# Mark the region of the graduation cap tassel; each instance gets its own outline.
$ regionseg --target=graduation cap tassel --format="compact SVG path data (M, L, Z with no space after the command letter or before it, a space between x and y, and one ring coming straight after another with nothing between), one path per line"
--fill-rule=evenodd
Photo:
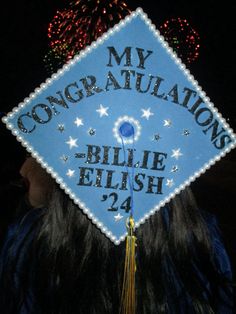
M133 216L133 190L134 170L134 166L132 166L132 176L131 178L128 170L127 163L125 163L128 175L129 183L131 198L131 211L129 217L126 222L127 233L126 240L126 247L124 268L123 281L121 299L120 314L135 314L136 303L135 294L136 296L135 289L135 283L136 261L136 256L135 252L136 248L136 237L134 234L134 230L135 224ZM133 138L132 142L134 147L134 129L132 125L128 123L124 123L120 128L121 138L124 155L124 159L126 162L126 157L124 141L122 136L132 136Z
M127 237L126 238L126 250L123 281L121 300L120 314L135 314L135 308L136 304L135 295L135 279L136 265L135 256L136 242L136 238L134 234L134 220L132 216L130 216L127 220L126 225L128 233Z

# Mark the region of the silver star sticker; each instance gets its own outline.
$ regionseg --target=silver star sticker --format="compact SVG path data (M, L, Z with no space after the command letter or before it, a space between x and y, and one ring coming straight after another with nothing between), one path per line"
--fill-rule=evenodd
M190 134L189 130L185 129L183 132L183 134L184 136L188 136Z
M76 120L74 122L76 125L78 127L83 125L83 122L81 118L76 117Z
M155 134L154 136L154 140L158 141L159 139L160 141L161 137L159 134Z
M173 148L172 153L171 157L175 158L176 160L180 159L178 158L183 155L180 151L180 148L176 149L174 149Z
M171 172L177 172L179 170L177 165L176 165L172 167Z
M165 119L164 121L164 125L162 126L169 127L172 125L172 121L169 119Z
M67 176L71 178L72 177L74 176L75 170L69 169L68 170L66 174Z
M107 109L108 111L109 107L103 107L102 103L101 105L100 103L100 108L95 111L98 112L100 116L100 117L107 116L108 116Z
M92 136L96 134L96 130L92 128L91 127L88 131L88 133L91 137Z
M64 124L58 124L57 130L61 132L62 133L65 129L65 128Z
M116 216L114 216L116 222L121 220L123 217L119 212Z
M68 156L63 155L59 158L65 163L66 163L69 158Z
M141 117L146 118L148 121L150 117L151 116L155 114L150 111L152 109L149 108L147 109L141 109L143 113Z
M73 147L78 147L77 143L76 143L78 139L75 139L70 136L69 135L69 140L65 143L69 145L69 146L71 150Z
M173 179L167 179L166 186L170 187L169 188L173 186L174 184L174 183Z

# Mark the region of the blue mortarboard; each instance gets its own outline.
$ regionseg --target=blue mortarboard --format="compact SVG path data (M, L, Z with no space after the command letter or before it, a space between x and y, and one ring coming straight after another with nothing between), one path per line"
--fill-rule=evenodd
M65 191L102 232L117 244L126 237L126 219L132 213L137 227L178 193L203 173L236 145L236 138L232 131L189 72L148 19L141 9L138 9L88 47L39 87L22 103L3 119L7 126L22 144L55 179Z

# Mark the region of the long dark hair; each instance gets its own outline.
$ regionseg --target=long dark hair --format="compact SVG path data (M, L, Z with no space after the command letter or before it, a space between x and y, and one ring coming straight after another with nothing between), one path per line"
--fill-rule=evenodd
M37 209L37 217L24 233L24 237L14 254L10 252L5 268L1 285L4 292L0 298L1 302L8 306L8 311L2 313L16 313L21 305L29 295L33 295L33 313L68 314L78 313L101 314L118 314L121 294L122 279L125 248L125 243L116 246L99 231L73 202L56 185L46 209ZM219 270L215 256L214 239L215 226L209 228L210 217L202 211L198 210L191 191L187 188L174 198L169 204L162 208L136 230L137 242L137 267L136 276L137 314L176 313L217 313L218 303L223 303L230 308L231 289L227 277ZM29 212L19 226L15 236L20 235L31 213ZM18 274L19 281L14 286L16 269ZM24 246L28 246L27 252L20 252Z

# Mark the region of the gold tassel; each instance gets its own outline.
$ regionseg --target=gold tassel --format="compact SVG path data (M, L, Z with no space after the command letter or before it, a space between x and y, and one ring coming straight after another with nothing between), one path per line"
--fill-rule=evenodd
M136 304L135 297L135 277L136 267L135 254L136 242L136 238L134 235L134 220L131 216L127 220L126 225L128 233L127 237L126 238L126 251L124 271L123 283L121 299L120 314L135 314L135 308Z

